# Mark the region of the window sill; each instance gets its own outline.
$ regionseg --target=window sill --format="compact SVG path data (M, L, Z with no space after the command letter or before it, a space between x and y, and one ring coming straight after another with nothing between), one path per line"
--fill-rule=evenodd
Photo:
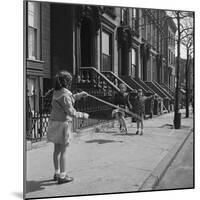
M27 61L39 63L43 64L44 62L45 61L39 60L38 60L31 58L27 58Z

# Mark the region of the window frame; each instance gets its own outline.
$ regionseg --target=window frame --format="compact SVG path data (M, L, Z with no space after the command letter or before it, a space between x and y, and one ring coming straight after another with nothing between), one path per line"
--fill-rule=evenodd
M38 2L28 2L27 7L27 44L27 59L34 60L41 60L41 4ZM34 30L34 37L33 41L34 45L34 50L32 50L32 52L35 52L35 55L32 54L30 49L29 43L30 37L29 33L30 30ZM31 16L33 18L33 22L31 24L30 20ZM30 9L31 5L33 9L32 10Z
M101 48L100 54L101 58L101 63L100 67L101 71L104 71L103 59L104 55L109 56L110 58L110 71L113 71L114 55L114 32L107 28L106 26L102 25L101 32L101 42L100 40ZM103 31L104 33L109 35L109 55L103 53L103 40L102 42L103 38L102 37Z
M136 75L136 71L138 59L137 60L138 56L137 58L138 52L138 50L137 49L133 47L132 49L131 47L131 77L132 75L135 79ZM134 55L135 59L135 61L133 64L133 58L132 60L133 56L133 53L132 55L133 50L135 53L135 57ZM133 72L133 67L134 69L134 75Z

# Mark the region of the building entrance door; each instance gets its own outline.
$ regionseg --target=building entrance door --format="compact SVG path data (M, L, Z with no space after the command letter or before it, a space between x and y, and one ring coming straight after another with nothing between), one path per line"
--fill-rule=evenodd
M93 38L91 22L89 19L85 18L86 19L83 19L81 26L81 67L89 67L93 66L93 50L92 52L93 46Z
M128 65L129 61L128 63L129 56L128 49L126 45L123 45L121 49L121 75L124 76L128 76L129 74L129 70Z

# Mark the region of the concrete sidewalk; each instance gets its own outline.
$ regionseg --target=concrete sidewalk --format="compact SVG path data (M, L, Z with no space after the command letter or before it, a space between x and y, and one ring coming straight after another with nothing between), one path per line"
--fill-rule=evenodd
M119 133L118 126L115 124L114 128L102 128L99 133L93 132L74 134L74 138L68 150L68 159L69 161L68 170L69 175L74 177L74 182L58 185L51 179L54 172L52 158L53 144L49 143L39 148L27 151L27 193L26 198L30 198L58 196L66 196L105 193L132 192L136 191L151 190L161 176L172 161L178 151L191 132L191 128L193 128L193 118L182 118L181 122L182 126L179 130L172 129L173 119L174 113L169 113L149 120L145 120L145 132L143 136L135 135L136 127L136 123L128 123L128 134L126 135Z

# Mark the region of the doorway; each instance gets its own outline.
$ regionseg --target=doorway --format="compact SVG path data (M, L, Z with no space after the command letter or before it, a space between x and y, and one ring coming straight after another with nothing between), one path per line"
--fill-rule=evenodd
M129 69L128 65L129 61L128 63L129 58L129 54L127 45L123 44L121 50L121 75L124 76L128 76L129 74Z
M89 67L93 66L93 49L92 51L93 43L93 33L91 20L87 18L84 18L81 25L81 67Z

